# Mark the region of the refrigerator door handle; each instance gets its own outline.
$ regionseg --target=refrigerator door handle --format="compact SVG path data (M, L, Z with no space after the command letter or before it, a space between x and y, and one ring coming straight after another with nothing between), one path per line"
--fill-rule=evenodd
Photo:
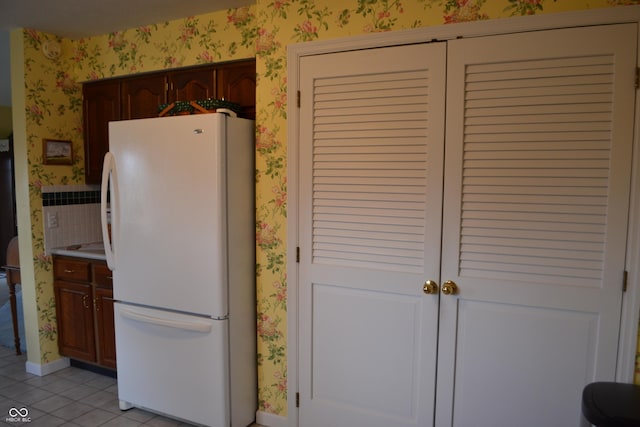
M101 217L102 233L105 250L105 254L107 265L110 270L115 270L115 255L113 249L111 233L109 232L109 228L107 216L107 198L108 190L111 189L110 201L111 205L111 220L114 231L117 227L117 219L115 214L116 210L116 200L115 194L117 191L117 183L115 163L115 158L111 152L107 152L104 159L101 187Z
M211 332L212 326L211 322L208 322L204 320L198 321L197 320L191 321L187 321L175 319L171 319L159 317L141 313L134 310L123 307L121 307L120 312L123 317L136 321L156 325L179 329L189 331L205 333Z

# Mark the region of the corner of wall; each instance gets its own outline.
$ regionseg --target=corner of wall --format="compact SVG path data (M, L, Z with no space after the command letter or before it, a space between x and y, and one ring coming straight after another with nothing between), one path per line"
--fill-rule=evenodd
M20 260L33 260L32 226L30 213L27 130L25 75L25 54L24 33L23 29L17 29L10 32L10 52L12 103L12 121L14 137L14 147L16 194L16 203L20 256ZM22 261L21 266L21 272L26 343L28 359L27 363L40 364L41 360L41 352L39 336L38 319L35 290L35 271L33 262Z
M39 376L45 376L70 366L70 359L63 357L52 362L43 364L36 363L29 361L26 362L25 368L27 373L33 374Z
M288 421L286 417L281 416L268 413L267 412L257 411L256 416L256 423L266 427L289 427Z

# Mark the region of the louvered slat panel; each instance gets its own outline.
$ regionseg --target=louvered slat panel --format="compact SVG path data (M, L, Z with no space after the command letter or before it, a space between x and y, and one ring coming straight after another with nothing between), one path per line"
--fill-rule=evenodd
M465 235L462 240L462 245L489 245L506 249L510 251L518 249L525 249L536 248L554 250L560 250L565 251L565 255L569 252L576 252L585 251L600 252L605 249L602 242L595 243L591 242L579 242L566 240L560 241L535 240L527 238L521 238L511 235L505 238L497 236L481 236Z
M509 161L515 157L540 160L555 159L564 160L585 159L601 159L609 153L605 150L588 150L584 149L576 152L575 150L561 150L553 148L547 151L523 150L497 151L468 151L468 159L492 159Z
M585 141L600 141L607 140L610 136L610 132L597 131L585 132L575 131L573 132L549 132L527 133L518 133L506 134L494 133L486 134L478 133L465 135L465 142L505 142L509 143L514 142L560 141L574 141L578 142Z
M491 209L491 204L516 205L529 203L551 205L574 206L606 206L606 197L587 197L567 195L560 196L536 195L500 194L473 194L474 189L465 189L469 192L465 196L465 202L471 202L484 203L485 208Z
M610 60L609 64L603 65L600 64L559 67L550 66L548 67L543 66L539 67L526 68L527 62L506 64L493 64L501 68L490 71L478 72L479 68L471 66L467 69L468 82L509 80L523 80L523 86L527 86L533 84L536 79L561 76L576 76L612 74L613 64ZM541 61L540 64L547 64L549 61ZM509 64L514 68L508 68Z
M424 82L428 82L428 76L425 75L424 70L419 70L415 71L407 71L399 73L377 74L362 74L343 76L335 76L329 79L319 79L314 82L315 92L334 92L340 90L340 87L350 87L361 84L374 83L378 86L384 86L385 82L402 82L403 87L409 87L413 84L417 86L424 85ZM415 83L420 81L420 84Z
M586 84L590 85L608 83L612 83L613 79L611 74L597 74L595 75L577 75L566 76L566 75L541 78L536 78L535 85L539 87L545 87L562 86L580 84ZM527 87L526 83L519 80L499 80L495 81L490 80L486 81L468 82L467 89L471 91L492 89L513 88L518 88Z
M318 213L333 212L338 212L350 210L360 213L362 209L370 209L372 213L378 210L383 212L394 209L408 211L415 211L416 216L422 211L422 207L420 204L413 202L383 201L351 200L344 199L339 202L341 202L340 206L334 206L334 202L330 200L318 200L318 203L316 204Z
M428 71L419 70L404 73L374 74L363 76L320 79L314 85L313 171L313 263L420 272L424 264L425 200L426 137L428 126Z
M384 103L386 99L390 97L406 98L414 98L417 96L427 96L427 88L417 87L409 87L402 89L398 88L380 89L376 89L375 86L369 85L361 88L364 91L360 92L351 91L349 92L342 92L316 95L314 99L316 108L331 108L330 103L338 101L350 101L364 104L377 99L379 103Z
M424 132L424 128L420 129L418 128L392 129L379 129L361 130L356 126L353 130L340 132L340 136L347 139L358 138L369 138L373 139L375 138L390 139L400 137L415 137L420 131ZM333 135L326 135L321 132L315 132L314 137L317 141L325 137L333 137Z
M356 242L366 240L370 242L375 240L388 243L393 245L396 242L400 242L400 247L415 247L416 242L421 246L425 243L423 238L416 237L416 234L397 232L390 236L386 231L367 230L363 231L357 230L346 230L325 228L327 229L318 230L316 234L317 241L323 241L323 239L339 238L352 239L349 241Z
M388 145L384 139L378 138L367 139L362 137L360 138L344 139L328 138L318 139L313 152L318 152L322 150L327 151L331 149L336 150L350 150L355 148L353 147L362 147L366 150L371 146L379 146L378 150L384 150ZM393 140L397 142L392 146L395 147L399 147L416 146L418 151L424 144L421 137L417 137L397 137ZM394 150L393 148L389 150Z
M489 89L480 87L477 91L469 92L467 99L470 100L481 99L514 98L538 96L572 95L589 93L590 94L608 94L611 88L611 83L605 84L592 84L581 87L575 86L575 82L573 86L568 86L518 87L496 88Z
M469 108L479 108L493 107L516 106L538 105L557 104L596 103L608 102L610 95L597 93L593 94L588 92L584 94L564 95L551 95L531 96L524 98L484 98L465 101Z
M589 119L585 118L585 115L581 113L568 113L546 114L532 114L525 116L521 115L517 115L513 117L506 115L475 117L467 117L465 121L465 125L478 125L501 124L521 124L532 123L536 124L547 123L570 123L575 122L580 123L594 120L597 122L604 122L609 121L610 113L595 112L589 115Z
M348 231L356 230L362 232L369 232L373 231L380 234L389 233L391 234L387 237L391 240L395 240L394 236L390 235L395 233L416 234L421 230L421 227L397 225L386 223L382 224L378 223L374 225L361 221L355 221L347 223L332 221L326 221L314 220L314 224L317 228L317 233L321 234L324 229Z
M559 213L579 215L606 215L606 206L601 206L560 204L553 205L549 204L531 203L520 203L516 204L502 203L497 203L489 206L485 203L463 202L463 210L469 210L468 215L472 215L472 211L483 212L496 212L500 213L513 212L527 212L536 213L540 212L547 213Z
M550 170L542 170L538 171L538 175L531 179L548 178L565 178L585 179L596 178L607 178L607 170L591 170L573 169L569 170L563 169L552 169ZM506 176L519 177L529 177L530 175L529 170L507 168L497 170L483 169L469 170L466 176L470 177L474 176L483 177L502 177Z
M391 225L415 227L417 228L422 227L423 223L420 219L405 216L401 217L395 216L393 220L388 219L396 212L391 211L388 216L366 215L362 215L362 213L355 215L322 214L314 215L314 220L318 222L335 223L340 223L344 225L351 223L366 224L380 226L384 226Z
M566 258L567 254L565 250L555 250L548 248L542 248L515 246L504 246L495 249L492 253L495 255L516 256L525 257L535 257L552 258L557 257ZM577 259L592 261L599 261L600 257L598 251L589 251L582 249L574 251ZM464 252L471 253L484 253L484 246L480 245L463 245Z
M475 186L475 191L480 193L491 194L535 194L558 195L564 195L568 194L575 195L591 195L606 196L606 188L599 187L589 188L564 186L566 187L545 186L540 184L534 185L528 183L516 189L512 186L506 186L498 184L493 186L489 181L484 186L479 182L477 178L465 179L466 185ZM538 184L541 181L537 180Z
M517 145L512 145L509 147L511 151L519 151L536 149L539 150L541 149L554 151L563 150L573 150L578 143L583 150L607 150L609 143L606 141L595 141L545 141L521 142ZM503 144L498 142L487 142L483 143L479 142L473 145L473 150L470 149L469 152L478 151L482 152L501 151L505 148Z
M529 231L535 232L540 231L549 231L574 233L582 233L587 236L592 235L591 240L598 241L601 239L600 234L605 232L603 224L582 223L548 222L541 222L518 220L497 220L475 219L476 218L462 221L463 226L471 228L501 228L507 230L519 230L525 228Z
M491 117L502 116L506 117L513 116L537 117L538 115L549 114L554 115L572 113L611 113L611 104L606 103L596 103L572 105L539 105L529 106L487 107L475 110L469 110L465 112L465 119L473 117Z
M410 103L409 101L417 99L410 98L403 102L402 100L392 101L388 104L382 105L362 105L357 107L361 117L369 118L373 120L377 119L378 114L410 114L414 112L425 112L423 104L417 103ZM338 121L343 117L348 121L354 112L352 107L340 107L336 104L332 109L319 110L315 115L315 120L322 121L324 117L328 116Z
M494 80L490 77L497 72L502 72L510 70L520 71L554 69L569 69L573 68L579 71L583 70L589 66L606 65L611 66L612 62L610 56L576 56L574 57L568 57L525 60L513 62L487 63L470 64L467 66L468 72L468 81L481 78L483 75L488 76L487 80ZM561 72L554 75L564 75ZM521 84L527 84L526 81Z
M604 131L610 131L609 122L589 121L591 122L576 122L554 123L529 123L507 124L509 123L499 124L467 125L464 129L470 133L495 133L528 132L581 132Z
M466 72L464 158L459 274L491 278L506 278L586 286L595 286L601 278L604 254L610 155L612 96L612 58L607 56L587 57L468 66Z
M463 220L468 219L469 217L477 219L492 219L501 221L512 220L523 220L543 222L562 223L599 224L605 220L605 215L593 215L593 214L578 216L570 213L548 212L522 212L510 211L506 212L488 211L478 211L471 213L463 212L462 216Z
M379 116L373 112L368 114L359 116L335 115L318 117L316 121L317 125L328 123L334 125L345 123L349 123L353 126L354 123L361 123L378 122ZM425 111L417 111L413 112L409 111L405 108L404 109L396 113L389 111L384 112L384 120L394 120L400 122L411 120L423 120Z
M326 169L317 172L315 176L322 177L336 177L340 176L351 177L369 177L406 178L420 178L424 176L424 171L417 170L356 170L347 170L343 169L339 170Z
M408 96L398 96L390 99L382 96L376 97L368 97L364 99L348 99L334 100L328 99L322 102L317 100L314 104L314 109L319 111L313 113L322 116L322 110L329 110L333 112L341 108L348 109L353 113L355 109L365 109L373 106L377 107L378 111L383 111L387 108L397 106L403 106L408 112L416 105L421 105L425 94L423 93L410 92ZM389 96L397 95L397 91L389 91Z
M339 203L349 203L354 200L358 201L381 202L392 202L396 201L401 203L406 202L412 203L417 201L414 194L377 193L373 198L371 194L363 193L342 193L314 192L314 196L317 200L316 201L317 205L322 205L322 201L332 201L334 206L339 206ZM424 203L424 200L418 202Z

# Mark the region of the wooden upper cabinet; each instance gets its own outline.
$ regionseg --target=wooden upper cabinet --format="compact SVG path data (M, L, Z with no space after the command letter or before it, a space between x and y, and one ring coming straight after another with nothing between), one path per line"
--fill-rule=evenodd
M255 60L233 62L220 65L217 70L217 89L216 98L239 104L242 108L239 117L251 119L255 119L256 111L256 65Z
M108 150L108 121L158 117L160 105L172 102L210 99L221 99L238 104L242 107L238 116L255 120L256 78L256 66L255 59L245 60L149 73L127 77L87 83L83 85L84 105L85 179L88 184L100 184L104 156Z
M122 80L121 86L122 102L122 119L127 120L154 117L158 115L158 107L167 102L167 78L165 74L148 74L146 75L127 78Z
M108 122L121 119L120 83L117 79L88 83L83 86L83 100L85 153L85 177L87 183L100 183L104 155L108 150Z
M203 69L187 69L168 73L168 102L198 100L208 99L215 97L215 68L211 67Z

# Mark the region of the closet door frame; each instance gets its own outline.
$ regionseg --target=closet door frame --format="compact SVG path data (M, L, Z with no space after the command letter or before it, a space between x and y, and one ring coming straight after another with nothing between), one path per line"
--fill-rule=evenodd
M472 37L584 26L626 23L640 23L640 6L623 6L611 8L481 21L375 34L288 45L288 91L290 100L297 99L300 83L300 59L305 56L424 42L435 39L443 41L463 37ZM298 265L295 261L297 248L299 244L298 180L299 172L299 110L296 102L290 102L288 108L288 193L287 246L288 308L287 312L288 414L286 426L298 426L298 411L296 405L296 394L298 390L298 320L299 316L298 297ZM627 288L623 298L616 380L622 382L633 382L636 346L640 306L640 108L636 106L635 116L629 221L625 267L628 273ZM635 66L640 67L640 58Z

